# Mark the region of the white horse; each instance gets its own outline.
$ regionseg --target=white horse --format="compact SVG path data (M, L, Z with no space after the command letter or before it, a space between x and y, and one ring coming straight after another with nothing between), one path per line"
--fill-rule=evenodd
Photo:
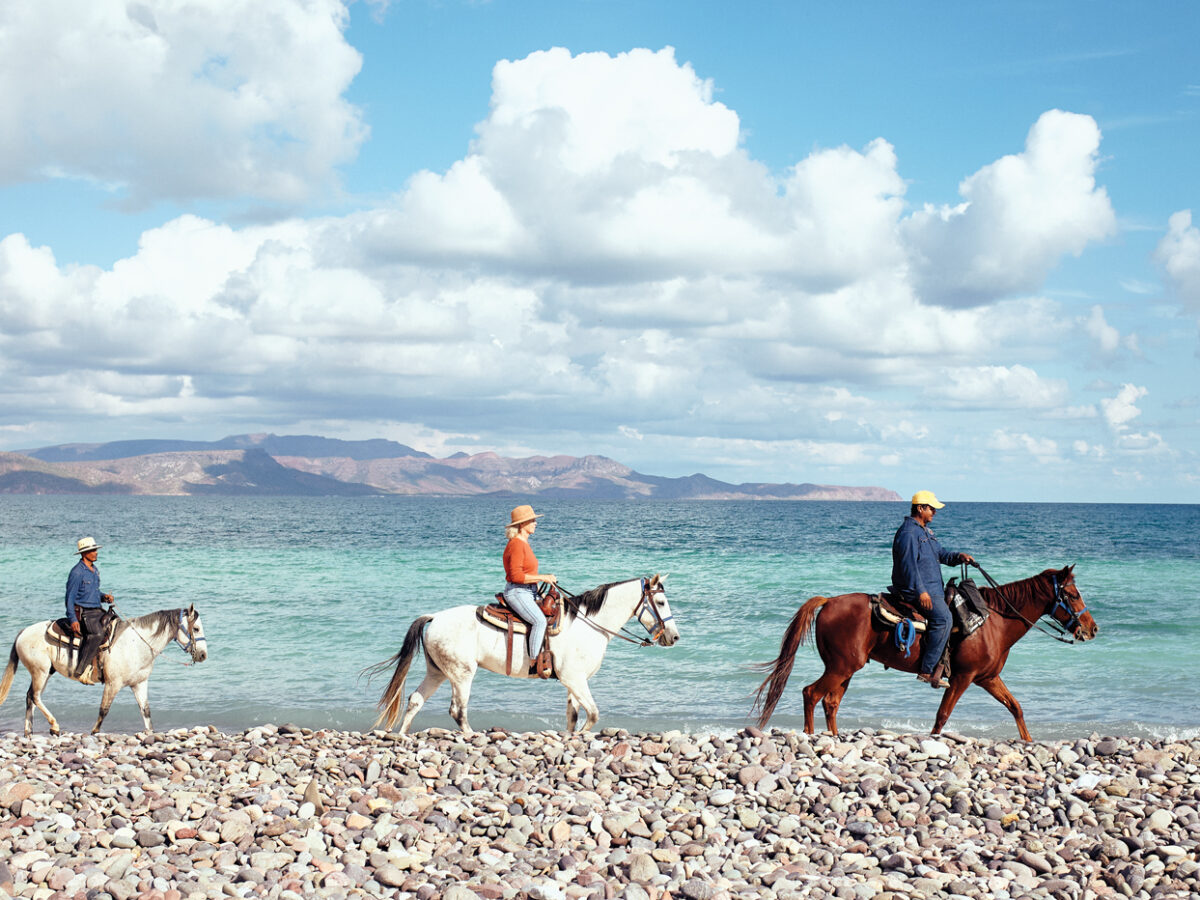
M560 633L548 639L556 677L567 690L567 731L575 731L580 707L586 712L584 732L596 724L599 714L587 681L598 671L609 643L627 621L636 617L650 635L650 639L636 643L672 646L680 638L662 584L665 576L656 575L608 585L568 600ZM466 716L471 684L479 666L502 675L506 669L506 643L503 631L478 622L475 605L463 605L415 619L398 654L366 670L371 675L380 674L394 662L397 666L378 705L382 711L373 728L383 723L391 730L398 718L406 677L417 651L424 645L427 666L425 678L409 698L399 733L406 733L417 712L444 681L450 679L452 691L450 713L464 733L472 733ZM529 677L530 660L523 634L513 639L511 677Z
M163 610L116 623L110 647L100 653L104 678L104 686L99 715L91 733L98 733L115 697L122 687L128 686L136 699L147 731L152 731L147 682L157 656L174 640L197 662L207 659L206 641L200 617L193 607ZM41 695L49 677L55 671L74 681L74 657L67 648L47 641L45 635L53 620L46 620L29 626L21 631L14 642L0 687L0 705L8 697L19 660L28 670L32 681L26 696L25 735L31 734L34 706L43 713L49 724L51 734L60 734L59 724L41 700Z

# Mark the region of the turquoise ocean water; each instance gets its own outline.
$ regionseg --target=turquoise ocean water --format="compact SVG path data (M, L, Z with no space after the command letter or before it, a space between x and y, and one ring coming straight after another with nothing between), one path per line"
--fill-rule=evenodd
M360 669L394 654L414 617L464 602L481 602L502 586L503 530L512 499L0 496L0 644L7 648L22 626L63 614L63 590L76 538L92 534L104 546L100 558L103 585L126 617L192 603L201 611L211 650L207 663L185 668L186 655L174 645L161 656L149 685L157 729L213 724L227 731L273 721L362 731L370 725L383 683L359 680ZM655 572L669 573L668 593L682 636L675 648L641 648L615 641L591 686L601 711L600 728L731 730L749 723L750 696L760 680L745 664L775 657L784 626L808 596L883 588L890 575L890 539L908 507L899 503L538 501L544 519L533 544L543 567L572 591ZM1200 735L1200 623L1200 506L957 503L940 512L933 525L945 547L970 551L1002 583L1075 562L1078 585L1102 629L1096 641L1069 647L1033 632L1014 647L1003 677L1023 705L1034 738L1053 739L1100 733L1164 737ZM940 694L873 663L855 677L838 715L843 728L866 726L925 731L931 726ZM470 702L472 726L536 730L564 727L565 693L558 684L520 681L480 672ZM977 736L1016 737L1009 713L979 688L970 688L956 709L948 728ZM95 720L101 690L52 678L45 699L66 730L85 731ZM801 688L822 671L816 652L805 646L772 725L797 729L802 725ZM21 729L28 677L22 668L0 714L0 732ZM134 700L127 691L115 703L105 727L130 731L142 727ZM445 685L416 719L415 727L451 726ZM421 661L406 687L414 689L424 668Z

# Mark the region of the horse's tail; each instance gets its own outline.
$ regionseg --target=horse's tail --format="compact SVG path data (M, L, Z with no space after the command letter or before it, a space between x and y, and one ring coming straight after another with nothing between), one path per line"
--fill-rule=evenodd
M10 651L9 660L2 679L0 682L0 705L4 702L10 691L17 667L19 659L16 640L13 645Z
M362 671L369 679L384 672L394 663L396 667L378 705L381 711L379 716L372 725L372 729L378 728L382 722L389 731L399 718L404 686L408 671L418 651L422 649L424 629L434 616L420 616L412 623L407 633L401 649L397 654Z
M752 665L752 669L769 674L756 692L752 713L757 711L759 715L757 723L760 728L765 727L782 695L792 669L797 649L808 640L814 629L817 612L829 601L829 597L815 596L805 602L795 614L784 633L779 654L774 661Z

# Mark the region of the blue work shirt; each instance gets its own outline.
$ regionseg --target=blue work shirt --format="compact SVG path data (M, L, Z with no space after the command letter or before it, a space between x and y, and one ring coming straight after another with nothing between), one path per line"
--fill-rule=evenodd
M940 565L955 565L959 560L960 553L944 550L930 529L910 516L905 518L894 536L892 549L893 565L891 580L891 591L914 603L921 593L928 593L931 598L943 599L944 595L944 583Z
M72 622L77 620L76 608L101 608L100 576L97 567L90 570L82 558L71 570L67 581L65 598L67 619Z

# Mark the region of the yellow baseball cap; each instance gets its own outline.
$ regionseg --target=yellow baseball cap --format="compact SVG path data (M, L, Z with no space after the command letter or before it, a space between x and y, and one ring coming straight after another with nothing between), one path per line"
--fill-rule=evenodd
M935 509L939 509L944 508L944 504L938 501L938 500L932 491L922 490L914 494L911 501L911 505L928 505Z

